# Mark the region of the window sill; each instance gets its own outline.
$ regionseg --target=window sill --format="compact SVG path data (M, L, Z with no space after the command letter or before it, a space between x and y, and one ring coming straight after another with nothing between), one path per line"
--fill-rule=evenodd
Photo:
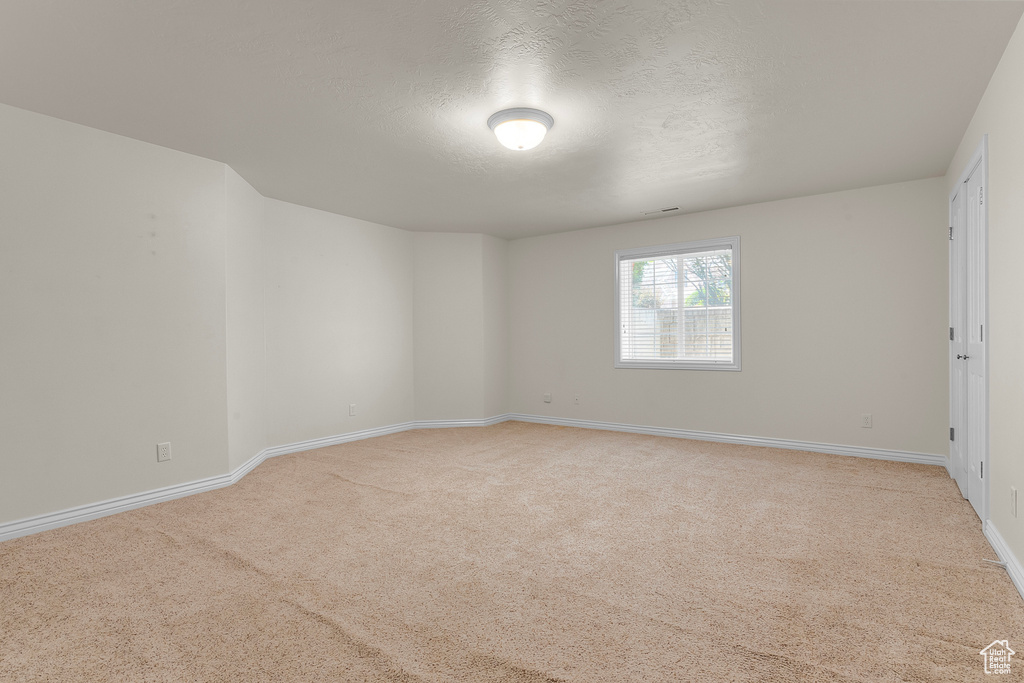
M614 367L618 369L653 369L676 370L705 370L728 371L741 371L740 362L711 362L689 361L616 361Z

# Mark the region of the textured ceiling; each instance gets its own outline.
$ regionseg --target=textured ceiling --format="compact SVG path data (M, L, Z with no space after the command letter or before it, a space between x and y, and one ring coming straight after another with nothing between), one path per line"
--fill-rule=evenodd
M644 211L673 205L691 211L939 175L947 166L1024 7L1020 2L856 0L755 1L675 0L466 0L4 0L0 12L0 102L226 162L267 196L407 229L478 232L514 237L636 220ZM527 153L502 149L485 124L490 113L511 106L535 106L551 113L556 122L542 146Z

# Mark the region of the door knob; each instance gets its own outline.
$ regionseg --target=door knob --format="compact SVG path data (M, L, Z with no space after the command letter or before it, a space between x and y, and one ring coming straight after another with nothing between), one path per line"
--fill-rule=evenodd
M966 360L970 357L967 355L966 355L957 354L957 359L962 359Z

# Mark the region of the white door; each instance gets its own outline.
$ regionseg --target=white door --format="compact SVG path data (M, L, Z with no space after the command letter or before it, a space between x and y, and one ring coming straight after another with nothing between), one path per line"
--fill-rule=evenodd
M984 484L987 447L987 394L984 334L986 308L986 252L983 172L978 165L965 184L966 282L966 351L967 396L966 417L968 497L982 521L986 519L986 488Z
M986 354L987 278L987 220L985 200L986 172L984 141L951 199L950 296L951 327L950 356L951 400L951 470L962 492L971 503L981 520L987 520L988 479L991 473L986 471L988 442Z

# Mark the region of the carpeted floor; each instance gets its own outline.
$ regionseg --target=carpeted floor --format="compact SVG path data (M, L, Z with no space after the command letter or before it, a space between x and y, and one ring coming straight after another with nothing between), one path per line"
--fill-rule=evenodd
M235 486L0 544L0 681L577 681L985 681L979 649L1000 638L1024 653L1024 604L1003 570L981 560L993 557L976 516L941 468L827 455L516 423L480 428L414 431L269 460ZM999 680L1021 680L1024 654L1011 675Z

